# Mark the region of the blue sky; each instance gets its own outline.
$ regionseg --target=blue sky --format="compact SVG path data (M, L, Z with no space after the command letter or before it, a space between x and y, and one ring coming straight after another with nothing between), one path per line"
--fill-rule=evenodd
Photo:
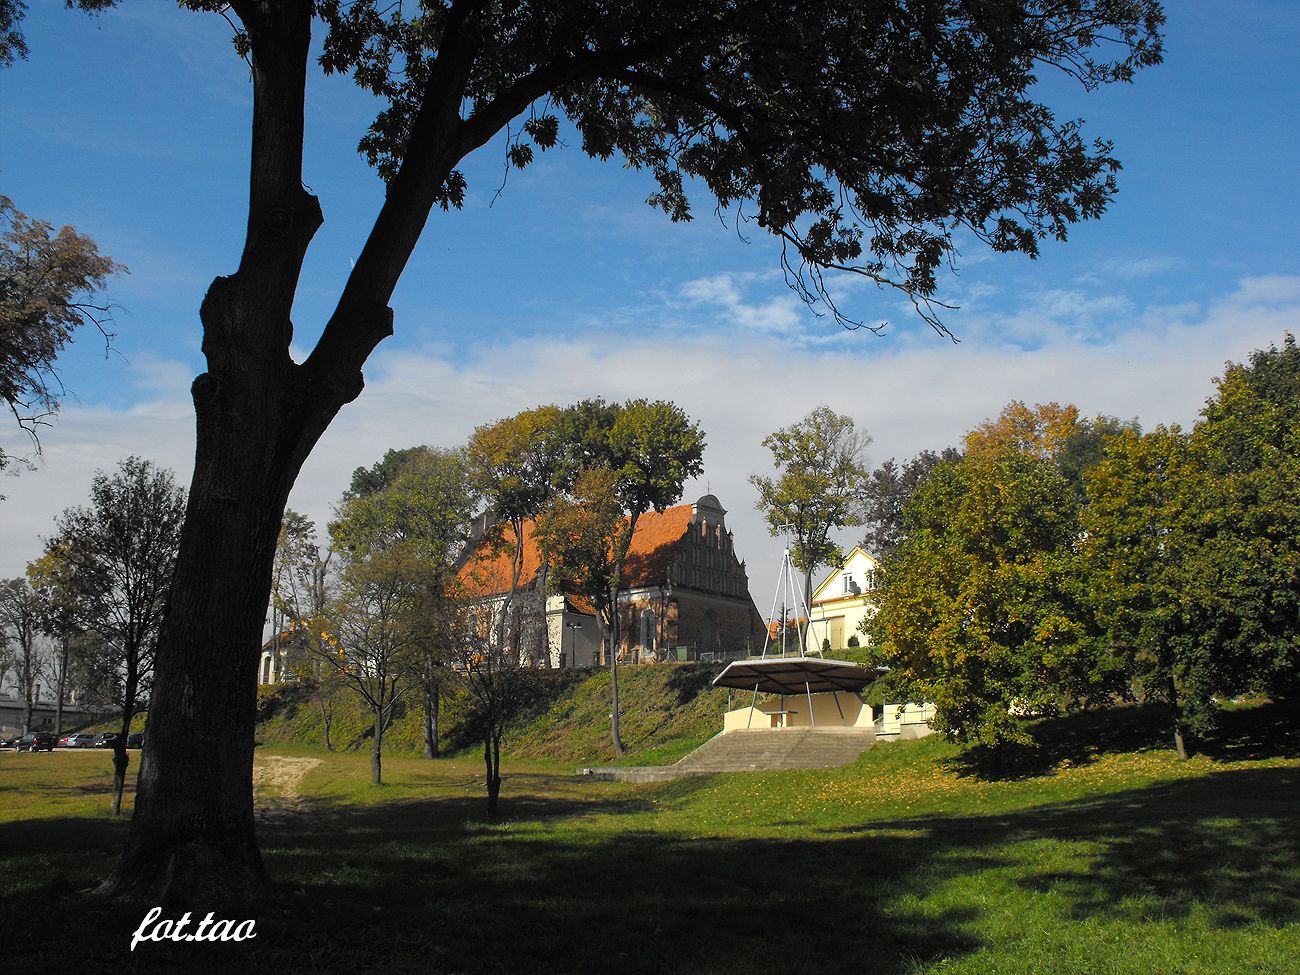
M962 306L944 319L962 341L956 346L931 332L896 295L850 281L840 286L842 301L855 317L890 323L885 338L846 332L802 307L781 281L775 245L753 228L745 239L701 198L694 224L674 225L644 205L649 178L561 146L505 181L501 142L488 146L464 167L471 187L464 212L435 213L394 299L396 332L371 359L364 396L344 412L308 462L290 503L323 522L354 466L371 463L389 446L461 443L476 425L542 402L568 402L590 395L672 398L702 423L709 438L705 477L686 488L689 501L709 487L727 507L758 605L767 608L781 549L762 529L746 476L766 469L761 437L825 402L873 434L872 463L946 445L1012 400L1076 402L1084 412L1138 417L1143 423L1192 422L1226 360L1241 360L1300 323L1300 202L1300 98L1294 40L1300 33L1300 5L1290 0L1243 0L1226 9L1212 0L1171 0L1165 64L1139 74L1134 84L1085 93L1059 79L1044 78L1043 95L1061 116L1083 117L1091 134L1114 140L1123 167L1119 195L1103 220L1076 227L1068 244L1046 243L1039 261L992 255L971 242L941 296ZM32 59L0 73L0 190L31 216L77 226L132 272L111 283L118 337L111 355L87 333L64 357L62 374L74 396L44 440L42 465L0 485L0 578L19 574L62 508L84 500L92 474L133 453L151 457L187 480L193 446L188 383L201 369L197 306L212 277L237 265L246 202L249 94L247 69L233 53L223 19L133 1L96 18L33 2L25 25ZM306 182L320 198L327 219L311 248L294 316L299 354L309 349L375 213L382 189L354 148L376 105L347 81L315 73L309 90ZM21 451L22 436L5 427L0 444Z

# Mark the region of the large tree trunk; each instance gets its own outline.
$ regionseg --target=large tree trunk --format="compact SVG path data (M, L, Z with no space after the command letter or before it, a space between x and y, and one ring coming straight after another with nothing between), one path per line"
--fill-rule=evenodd
M214 281L200 307L208 371L195 379L196 455L171 593L158 640L150 717L127 847L100 892L153 905L187 902L210 911L224 904L242 905L265 889L266 878L254 831L252 784L257 668L276 543L288 494L307 455L337 410L361 390L359 366L349 373L338 362L294 364L288 351L292 333L290 313L306 248L323 219L317 200L302 188L303 101L312 7L306 0L287 0L275 5L241 5L253 46L253 124L247 240L237 273Z
M148 734L145 742L135 808L126 850L102 891L155 904L178 900L200 905L241 902L263 890L265 877L253 827L252 780L257 672L264 608L270 593L271 565L287 494L306 450L293 444L284 396L268 383L249 383L244 397L215 377L204 376L194 383L199 435L196 464L168 610L159 637Z
M491 126L450 144L473 55L473 44L452 44L456 56L438 57L428 89L441 93L418 111L400 171L388 184L383 207L316 348L301 366L290 359L291 312L306 249L323 219L317 200L303 188L304 103L313 3L309 0L232 4L250 38L253 87L252 140L247 237L238 272L213 282L201 309L207 370L192 385L197 420L195 465L169 603L159 636L150 719L127 847L100 892L156 905L187 902L208 911L227 904L242 909L267 887L254 829L252 783L257 667L276 544L288 495L304 461L338 410L362 391L361 367L374 347L392 332L391 295L447 175L463 156L495 134ZM466 31L467 12L458 4L446 29L452 41Z

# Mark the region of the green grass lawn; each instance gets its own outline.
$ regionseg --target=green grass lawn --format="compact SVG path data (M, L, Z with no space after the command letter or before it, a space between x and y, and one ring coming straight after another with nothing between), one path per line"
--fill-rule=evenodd
M385 759L385 786L370 786L367 756L298 749L258 749L259 764L281 756L322 760L300 781L304 805L264 821L259 834L278 896L258 911L258 938L243 945L148 944L126 951L142 911L114 910L78 893L105 873L126 829L105 814L110 773L106 754L0 755L0 923L9 928L0 956L25 971L231 970L240 972L601 973L1116 973L1185 975L1300 972L1300 740L1273 707L1229 713L1222 738L1189 762L1178 762L1135 712L1081 717L1040 727L1040 749L1005 756L1001 779L988 776L988 757L935 740L878 746L854 766L831 770L708 776L649 786L597 782L572 775L572 764L507 764L501 823L484 822L480 765L469 760ZM262 789L260 799L274 811L274 790Z

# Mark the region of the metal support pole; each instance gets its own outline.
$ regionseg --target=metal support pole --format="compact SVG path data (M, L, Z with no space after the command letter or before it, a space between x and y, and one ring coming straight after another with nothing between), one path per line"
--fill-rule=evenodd
M813 704L811 695L810 684L806 679L805 684L807 699L809 705L810 717L810 726L815 727L815 716L813 712Z
M747 730L751 728L753 714L756 706L756 702L759 684L756 683L753 693L750 709L747 720Z

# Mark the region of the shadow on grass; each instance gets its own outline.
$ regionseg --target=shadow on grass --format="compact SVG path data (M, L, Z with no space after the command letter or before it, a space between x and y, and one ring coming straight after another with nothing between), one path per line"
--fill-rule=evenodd
M667 685L669 690L675 694L679 706L684 706L690 703L700 694L709 690L715 677L720 673L722 668L716 664L692 663L673 667Z
M982 745L968 749L947 763L957 774L988 780L1017 780L1049 774L1066 764L1077 766L1088 764L1103 756L1113 754L1172 749L1172 726L1168 707L1153 704L1084 712L1035 722L1030 730L1034 740L1033 745L1004 744L1000 752ZM1295 709L1276 703L1221 712L1218 727L1203 739L1191 740L1192 751L1225 761L1259 760L1274 757L1300 757L1300 718Z
M1293 766L1233 770L1003 815L955 817L941 816L873 822L870 827L917 837L937 863L954 858L959 867L944 866L944 876L954 876L983 851L997 849L1006 866L1012 862L1011 845L1046 840L1088 845L1067 869L1035 869L1017 882L1028 891L1064 895L1072 919L1102 917L1136 924L1155 919L1183 918L1205 907L1214 926L1228 929L1257 922L1280 927L1300 921L1300 771Z
M0 826L0 850L25 851L9 865L66 878L20 896L0 896L4 917L18 917L24 904L41 903L6 941L10 957L48 970L310 972L530 973L776 973L790 970L901 975L939 958L964 956L982 948L978 924L999 908L996 898L947 896L923 906L915 900L999 873L1028 896L1052 892L1065 919L1108 918L1135 925L1190 914L1193 899L1224 929L1255 922L1279 926L1300 922L1300 769L1260 766L1001 815L936 816L873 822L814 838L698 838L648 829L645 792L606 802L514 796L506 805L507 824L481 825L481 805L470 797L331 809L261 831L268 867L280 884L276 901L258 913L258 939L245 945L152 944L126 950L141 913L82 903L73 891L104 871L123 834L117 824L54 820ZM612 814L607 829L562 820L589 812ZM1018 849L1044 840L1065 843L1040 862L1041 848Z

